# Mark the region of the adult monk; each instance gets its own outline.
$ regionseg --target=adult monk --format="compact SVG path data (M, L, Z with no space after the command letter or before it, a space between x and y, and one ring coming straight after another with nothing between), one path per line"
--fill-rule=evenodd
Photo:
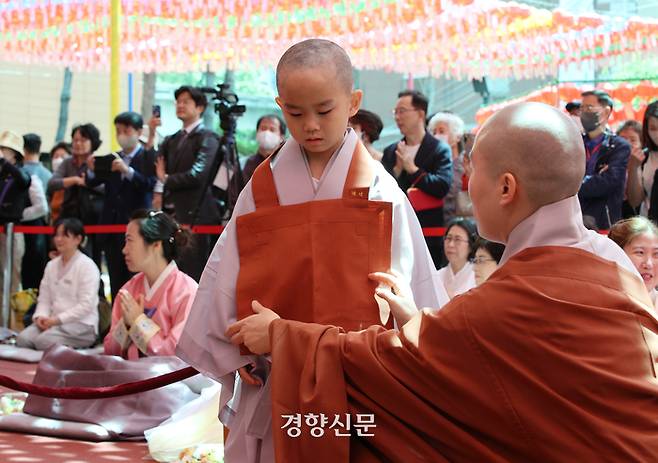
M622 251L583 227L577 194L584 173L585 155L576 126L557 109L538 103L522 103L502 109L484 124L474 144L469 190L482 237L507 244L500 268L482 285L454 299L439 312L422 311L411 317L413 306L395 276L378 274L371 277L388 283L396 294L382 289L400 323L410 318L398 333L374 326L365 331L343 334L339 328L279 319L275 313L256 304L258 313L233 325L227 334L236 342L244 342L253 352L272 354L273 427L276 457L278 462L445 462L474 462L655 461L658 453L658 386L655 366L658 323L645 288ZM322 438L309 433L308 414L329 416ZM352 416L351 437L337 437L334 416ZM302 414L300 437L290 438L287 415ZM375 428L363 426L364 417L374 416Z

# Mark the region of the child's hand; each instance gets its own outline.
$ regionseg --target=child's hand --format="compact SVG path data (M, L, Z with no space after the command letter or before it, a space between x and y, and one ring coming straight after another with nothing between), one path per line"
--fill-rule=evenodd
M237 322L229 327L225 334L230 340L232 344L237 345L244 344L249 350L255 354L265 354L270 352L270 344L269 327L271 322L276 319L280 318L275 312L263 306L258 301L252 301L252 309L256 313Z
M246 366L238 369L239 374L241 379L247 384L254 386L263 386L261 379L251 374Z
M411 290L397 272L390 273L380 272L369 274L369 279L385 285L391 289L377 288L376 294L386 300L397 323L399 329L410 320L418 311L412 296Z

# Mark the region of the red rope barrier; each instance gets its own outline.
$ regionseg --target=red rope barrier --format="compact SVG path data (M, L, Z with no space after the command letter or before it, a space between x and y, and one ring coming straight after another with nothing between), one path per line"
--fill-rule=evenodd
M144 380L126 383L112 386L100 387L96 388L90 387L68 387L56 388L17 381L4 375L0 375L0 385L13 390L50 398L69 399L98 399L115 397L134 394L159 388L188 378L198 374L198 371L192 367L187 367L182 369Z
M113 225L88 225L84 227L86 234L114 234L125 233L126 229L126 224L117 224ZM17 225L13 228L15 233L32 234L46 234L50 235L54 234L54 228L49 226L33 226ZM196 225L190 228L193 234L205 234L220 235L225 227L220 225ZM446 227L426 227L422 229L424 237L437 237L444 236ZM599 234L608 235L608 230L600 230ZM4 226L0 226L0 233L4 233ZM185 228L190 229L189 225L183 225Z

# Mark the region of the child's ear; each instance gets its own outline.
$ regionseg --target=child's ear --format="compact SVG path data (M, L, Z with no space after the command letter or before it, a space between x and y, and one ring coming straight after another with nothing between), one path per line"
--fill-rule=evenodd
M277 96L276 98L275 96L275 101L278 106L283 110L283 103L279 96Z
M363 95L363 91L359 89L352 91L351 95L350 110L350 117L354 116L360 108L362 101Z

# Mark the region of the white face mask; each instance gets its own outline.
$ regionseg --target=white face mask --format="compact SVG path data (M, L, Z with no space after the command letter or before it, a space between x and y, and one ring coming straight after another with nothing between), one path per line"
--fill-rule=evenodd
M651 130L647 132L651 140L657 145L658 145L658 130Z
M55 173L58 169L61 164L62 164L66 157L60 157L53 160L52 161L52 172Z
M450 145L449 140L449 136L448 134L444 134L439 133L434 135L434 137L438 140L442 141L449 145Z
M125 153L131 152L137 145L139 141L139 135L124 135L122 134L117 136L117 141L119 145Z
M281 138L279 134L272 132L268 130L257 131L256 140L260 148L266 151L272 150L279 146L281 142Z

